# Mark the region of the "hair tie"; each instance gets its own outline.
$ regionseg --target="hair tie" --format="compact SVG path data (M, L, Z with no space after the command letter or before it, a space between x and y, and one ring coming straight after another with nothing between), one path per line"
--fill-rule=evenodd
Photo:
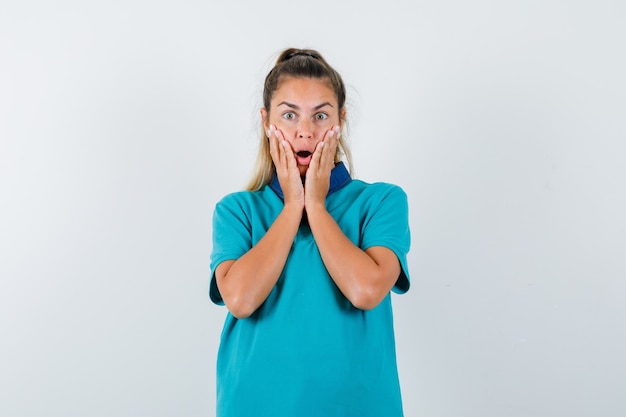
M309 52L301 51L295 51L295 52L288 54L285 60L288 60L296 56L307 56L316 59L320 59L318 55Z

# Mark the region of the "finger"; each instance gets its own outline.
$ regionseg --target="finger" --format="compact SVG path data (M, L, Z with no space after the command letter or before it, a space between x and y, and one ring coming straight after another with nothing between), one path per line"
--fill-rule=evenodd
M270 127L266 132L267 139L269 143L270 154L272 158L272 159L275 163L278 155L278 150L276 146L276 142L274 138L273 137L273 125L270 125Z
M270 125L270 128L267 133L270 144L270 154L274 163L275 167L278 169L284 167L285 161L283 149L279 142L281 142L277 134L277 130L274 125Z
M332 140L332 143L328 150L329 154L329 162L331 165L331 167L334 167L339 143L339 140L341 136L341 130L340 126L335 126L334 130L335 132L334 136Z
M331 129L326 132L321 142L317 144L312 157L309 169L311 169L315 172L320 169L323 169L327 163L327 158L326 153L329 144L332 140L333 131Z
M315 172L322 163L322 156L324 152L324 149L327 147L325 142L323 141L322 141L317 144L312 156L310 163L309 168L312 172Z
M339 133L340 131L338 126L335 126L326 133L324 140L325 145L322 151L321 159L320 164L327 167L331 169L334 167L334 163L338 140Z
M283 132L277 129L276 132L277 142L281 149L282 160L285 167L289 170L297 170L297 163L296 159L295 154L291 145L285 138Z
M295 155L293 150L289 142L283 139L282 142L283 147L287 166L291 169L295 169L297 167L297 163Z

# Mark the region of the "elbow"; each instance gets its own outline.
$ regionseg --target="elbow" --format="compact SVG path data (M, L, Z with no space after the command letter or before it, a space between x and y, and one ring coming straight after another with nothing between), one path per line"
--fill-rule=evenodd
M226 307L231 315L238 319L244 319L252 315L260 305L255 303L254 298L244 288L234 287L231 285L225 285L225 282L221 282L220 290L222 299Z
M247 301L239 298L234 298L229 300L225 300L225 304L231 315L238 319L244 319L249 317L255 312L258 307Z
M351 303L355 308L366 311L376 308L385 297L388 293L382 293L372 288L363 288L356 291L352 294L348 298Z
M379 305L382 300L383 299L375 299L377 300L369 299L357 299L359 300L351 301L351 302L354 307L361 310L366 311L372 310Z
M227 305L227 307L231 315L238 319L244 319L249 317L253 314L255 310L249 309L242 307L236 306L238 307L232 307Z
M367 311L376 308L388 295L393 284L393 277L377 273L366 278L362 274L360 278L354 277L351 280L353 285L344 293L353 306L358 309Z

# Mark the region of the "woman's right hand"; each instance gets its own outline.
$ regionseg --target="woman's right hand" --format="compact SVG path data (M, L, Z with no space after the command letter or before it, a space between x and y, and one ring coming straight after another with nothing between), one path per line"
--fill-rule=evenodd
M273 125L271 125L267 133L270 147L270 154L274 163L281 188L283 192L285 205L290 204L295 204L304 210L304 188L294 153L289 143L285 140L282 132Z

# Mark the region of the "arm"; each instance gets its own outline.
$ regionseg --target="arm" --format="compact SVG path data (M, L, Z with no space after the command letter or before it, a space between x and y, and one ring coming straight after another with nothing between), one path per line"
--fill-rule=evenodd
M285 264L302 218L304 205L304 190L293 152L282 136L282 133L272 126L268 132L268 139L270 143L270 151L284 195L284 207L264 236L256 244L237 260L230 260L222 262L215 270L216 282L224 302L232 315L238 318L244 318L250 316L265 300L272 290L281 274Z
M230 260L222 262L215 271L216 281L225 304L232 315L238 318L244 318L250 316L265 300L273 288L281 274L298 228L302 214L302 209L293 205L286 205L283 209L263 238L253 247L237 260Z
M306 175L305 192L305 207L310 227L324 263L330 275L342 293L355 307L366 310L376 307L390 291L396 282L401 272L400 262L393 251L383 246L373 246L364 251L349 240L326 209L325 202L330 180L330 172L334 166L334 160L339 132L339 128L330 130L322 143L318 144Z
M355 307L366 310L376 307L390 291L396 282L401 271L399 261L394 252L384 246L375 246L363 251L348 239L322 204L312 207L306 206L310 226L324 263L330 275L342 293Z

